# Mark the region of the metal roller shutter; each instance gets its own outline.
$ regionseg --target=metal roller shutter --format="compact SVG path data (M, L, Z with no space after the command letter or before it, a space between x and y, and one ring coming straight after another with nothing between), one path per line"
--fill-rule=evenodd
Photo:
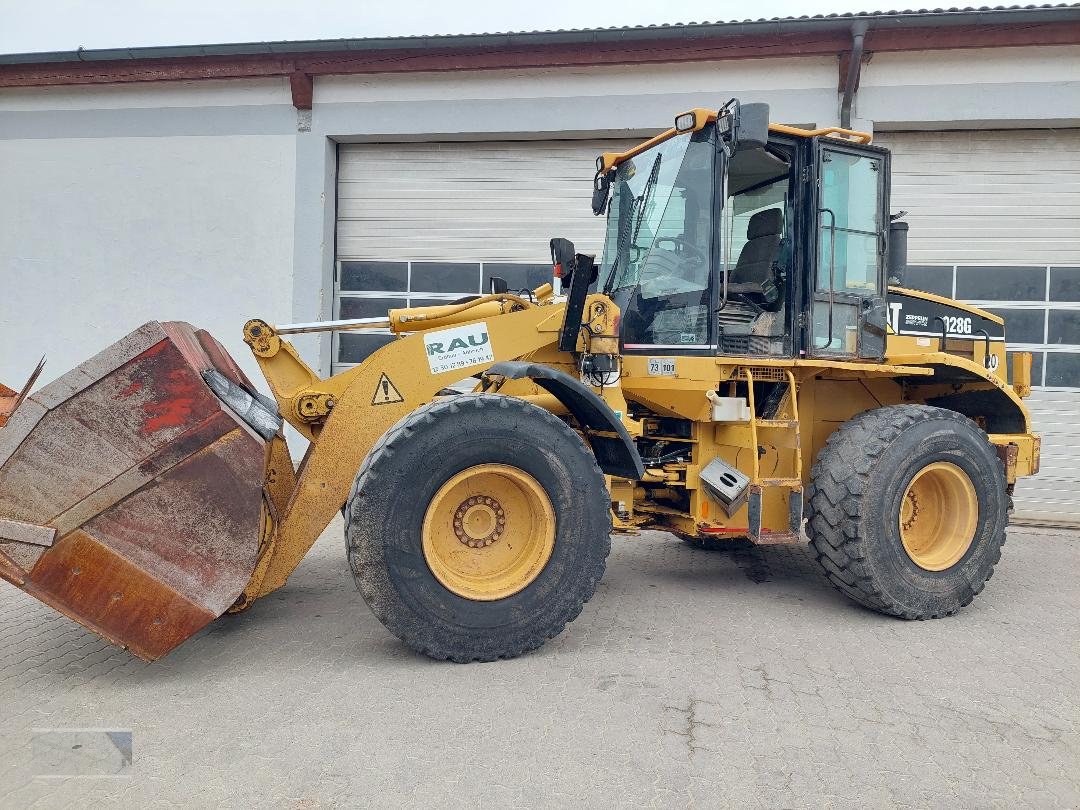
M600 251L604 224L591 214L590 197L596 157L603 151L623 147L624 141L567 141L371 144L341 145L339 153L338 216L338 259L397 259L402 260L548 262L548 240L555 235L571 239L584 252Z
M600 252L605 222L591 214L590 199L596 158L599 152L627 148L629 141L567 140L563 141L461 142L340 145L338 158L337 261L334 314L336 318L376 317L392 307L443 302L485 290L489 276L505 277L512 289L533 288L551 277L548 239L557 236L572 239L581 252ZM389 335L342 333L334 337L334 371L349 367L390 339Z
M1080 461L1075 450L1080 438L1080 129L1051 130L879 133L874 140L893 151L893 211L906 210L911 225L908 284L984 306L1005 316L1009 347L1033 352L1036 389L1028 401L1036 431L1044 436L1041 474L1017 485L1015 517L1058 523L1080 523Z

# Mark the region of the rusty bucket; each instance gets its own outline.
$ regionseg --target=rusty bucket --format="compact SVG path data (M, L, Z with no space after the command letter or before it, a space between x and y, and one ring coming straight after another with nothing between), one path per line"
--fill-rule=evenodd
M23 401L8 393L6 423L0 430L0 576L102 636L149 661L162 656L230 608L248 582L255 567L266 522L262 500L269 441L223 403L206 380L254 392L246 378L220 344L206 332L180 322L150 322Z

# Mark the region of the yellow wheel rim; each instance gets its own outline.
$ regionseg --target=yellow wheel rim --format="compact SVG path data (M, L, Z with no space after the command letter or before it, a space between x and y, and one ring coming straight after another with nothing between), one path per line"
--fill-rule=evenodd
M498 600L518 593L534 581L547 564L554 549L556 524L554 510L544 489L532 476L515 467L499 464L484 464L469 468L455 475L440 488L428 506L423 523L422 544L425 559L436 580L460 597L478 601Z
M915 564L928 571L942 571L952 566L964 556L974 540L979 514L978 499L973 485L966 473L956 465L945 462L936 462L925 467L913 478L903 496L899 518L900 535L905 551Z

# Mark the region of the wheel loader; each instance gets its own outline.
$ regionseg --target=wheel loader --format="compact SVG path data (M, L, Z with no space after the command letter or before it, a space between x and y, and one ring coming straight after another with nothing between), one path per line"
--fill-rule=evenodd
M704 550L734 540L764 544L809 542L832 584L861 606L908 620L952 615L981 592L999 559L1016 479L1038 471L1040 443L1022 399L1030 393L1030 354L1006 354L1004 323L996 314L902 286L908 224L890 210L890 156L863 132L770 125L767 105L731 101L718 110L695 109L677 116L673 127L626 151L597 157L591 209L607 219L602 259L578 253L568 240L551 239L552 282L517 292L493 278L490 292L444 305L390 310L385 318L278 326L250 319L242 331L274 397L262 395L213 336L182 322L151 322L31 396L4 388L0 452L0 577L148 661L163 655L224 613L243 611L282 586L335 515L343 511L347 560L365 602L390 631L423 655L463 662L510 658L540 646L578 616L603 574L612 532L663 529ZM298 332L385 329L398 336L355 367L324 380L302 360L287 337ZM311 442L298 466L291 460L282 432L286 422Z

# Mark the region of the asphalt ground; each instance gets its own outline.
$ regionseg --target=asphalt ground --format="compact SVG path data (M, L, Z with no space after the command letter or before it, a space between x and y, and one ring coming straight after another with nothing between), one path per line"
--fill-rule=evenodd
M828 585L805 547L734 547L720 552L698 551L663 533L614 538L606 576L580 618L545 648L516 660L469 666L430 661L407 650L372 617L355 589L344 558L341 524L336 521L285 587L241 615L224 617L162 660L146 665L4 583L0 585L0 803L4 807L651 807L1079 807L1080 796L1080 533L1013 527L1000 565L984 593L957 616L932 622L907 622L878 615L852 604Z

